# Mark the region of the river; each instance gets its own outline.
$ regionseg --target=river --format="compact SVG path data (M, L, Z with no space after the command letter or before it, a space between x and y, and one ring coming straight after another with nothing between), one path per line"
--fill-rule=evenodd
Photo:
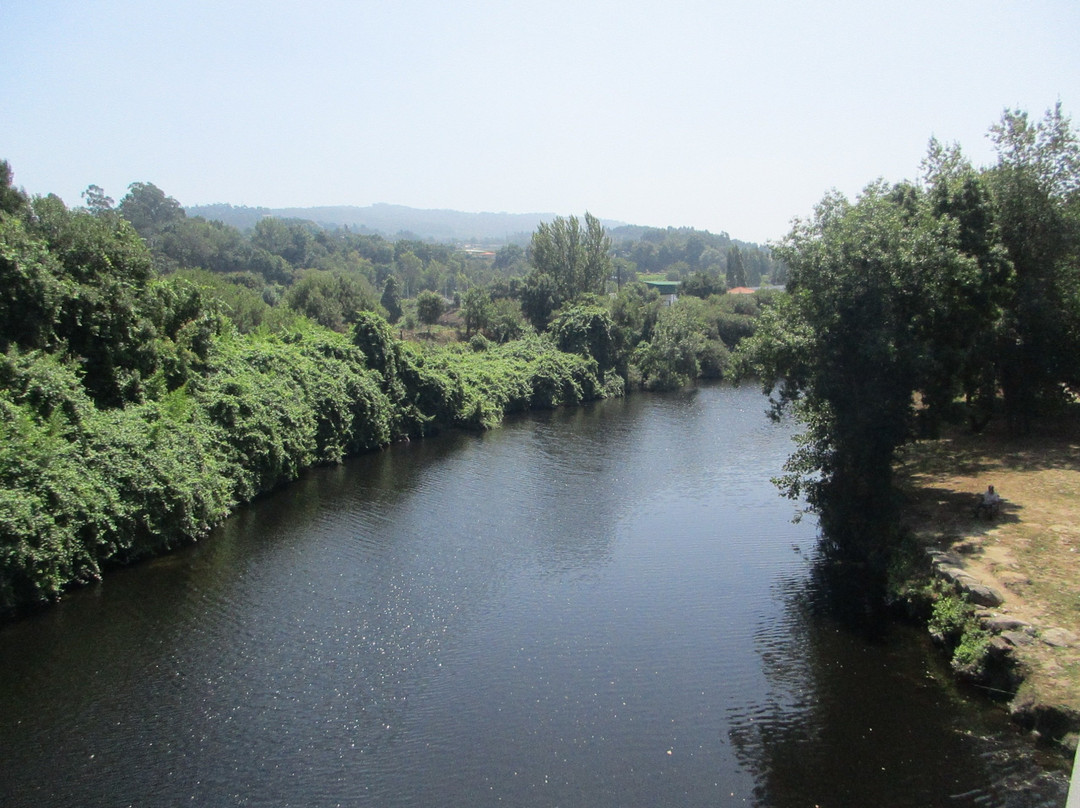
M769 483L790 451L792 426L768 422L763 398L754 390L717 386L671 395L641 395L571 410L529 414L484 434L455 434L404 444L309 474L280 492L243 509L201 543L110 576L0 633L0 806L727 806L1061 806L1065 776L1045 764L994 709L961 698L918 632L869 619L838 591L817 553L814 520L791 521L796 507Z

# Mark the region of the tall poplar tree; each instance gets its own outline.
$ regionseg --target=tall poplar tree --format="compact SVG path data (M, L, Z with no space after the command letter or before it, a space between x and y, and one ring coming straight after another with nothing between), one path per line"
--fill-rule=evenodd
M599 220L586 211L584 230L576 217L556 217L551 223L541 223L531 239L530 260L536 271L549 276L553 281L562 303L588 293L603 293L606 281L612 272L611 241Z

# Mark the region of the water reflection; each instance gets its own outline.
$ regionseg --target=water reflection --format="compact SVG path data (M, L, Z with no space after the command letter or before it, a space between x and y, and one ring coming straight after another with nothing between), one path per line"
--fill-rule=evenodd
M890 621L879 609L877 596L859 579L858 570L815 554L806 575L780 582L776 595L785 605L781 622L757 627L756 640L770 692L762 703L733 710L731 735L741 760L756 773L755 801L762 806L814 805L965 806L1061 806L1068 786L1061 772L1043 771L1026 741L1013 733L1004 715L963 701L951 687L949 675L918 630ZM993 762L985 769L963 764L972 759Z
M527 805L884 805L985 804L1011 792L982 756L1000 748L963 732L980 720L930 678L912 638L880 633L830 579L830 568L814 557L814 525L791 525L791 507L768 482L790 449L789 431L763 419L764 400L753 391L711 388L688 394L645 396L515 419L494 432L420 441L319 471L236 515L208 540L181 553L109 577L103 586L75 594L55 609L0 632L0 804L6 805Z

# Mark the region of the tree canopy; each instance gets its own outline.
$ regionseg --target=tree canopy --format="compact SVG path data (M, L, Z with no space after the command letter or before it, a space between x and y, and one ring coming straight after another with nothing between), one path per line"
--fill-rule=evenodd
M984 423L1000 388L1011 426L1019 429L1064 392L1078 390L1077 357L1080 347L1077 189L1080 184L1075 133L1058 108L1034 126L1021 114L1009 111L992 131L998 146L999 164L983 171L974 170L957 148L931 142L923 183L871 183L853 203L836 192L823 198L809 219L798 221L773 252L788 268L787 296L762 315L756 333L742 344L739 363L744 372L751 366L772 393L775 412L793 408L807 428L782 480L791 496L805 495L836 541L866 559L882 556L893 510L891 472L896 448L909 439L965 412L974 426Z
M584 230L576 217L556 217L551 223L541 223L533 235L530 250L530 260L536 271L551 278L560 302L574 299L582 294L603 292L606 280L611 274L612 267L610 254L611 244L603 226L597 218L586 211Z

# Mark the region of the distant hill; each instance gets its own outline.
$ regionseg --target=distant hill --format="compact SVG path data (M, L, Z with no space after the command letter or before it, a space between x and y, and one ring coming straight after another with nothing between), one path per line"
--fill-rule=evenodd
M326 227L347 226L356 232L377 233L392 239L402 234L444 242L468 242L503 243L527 241L540 222L553 220L557 214L549 213L512 214L508 213L469 213L449 210L417 209L399 205L377 204L365 207L351 206L332 206L297 208L238 207L227 204L188 206L186 214L223 222L244 230L252 228L258 220L268 216L309 220ZM622 222L602 221L607 228L622 226Z

